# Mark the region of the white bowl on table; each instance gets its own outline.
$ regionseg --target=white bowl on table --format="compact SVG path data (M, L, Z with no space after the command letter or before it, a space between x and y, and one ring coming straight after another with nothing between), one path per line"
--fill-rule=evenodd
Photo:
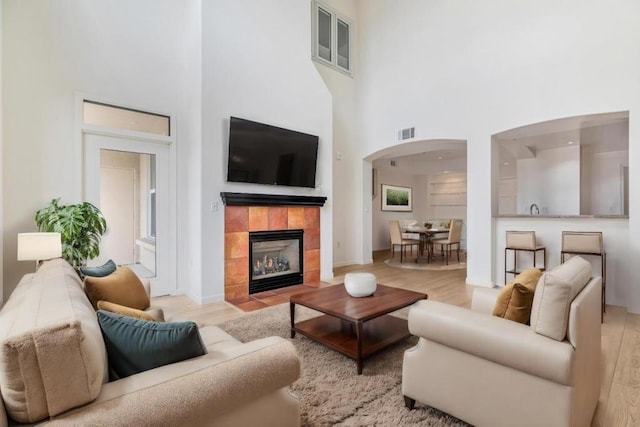
M372 295L375 291L377 287L377 283L376 276L371 273L345 273L344 283L347 293L353 297L364 297Z

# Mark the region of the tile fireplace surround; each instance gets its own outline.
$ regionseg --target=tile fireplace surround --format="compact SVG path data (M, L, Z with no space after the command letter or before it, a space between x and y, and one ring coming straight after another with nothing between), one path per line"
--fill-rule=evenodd
M235 193L221 193L225 209L225 301L245 301L249 294L249 232L300 229L304 230L303 264L304 268L304 285L318 286L320 279L320 208L327 198L321 197L289 196Z

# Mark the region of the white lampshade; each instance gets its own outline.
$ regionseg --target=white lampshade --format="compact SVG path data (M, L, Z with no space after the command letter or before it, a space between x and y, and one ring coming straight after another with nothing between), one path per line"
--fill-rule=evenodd
M17 261L33 261L46 260L61 257L62 254L61 233L37 232L35 233L19 233L17 245Z

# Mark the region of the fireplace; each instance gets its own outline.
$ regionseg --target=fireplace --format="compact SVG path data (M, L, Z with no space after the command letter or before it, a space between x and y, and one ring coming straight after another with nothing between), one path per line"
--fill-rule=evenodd
M253 270L250 263L249 234L253 232L288 230L303 230L302 256L300 262L300 267L304 266L304 271L301 271L302 283L297 279L295 284L313 287L320 286L321 208L325 203L327 197L311 196L241 193L220 193L224 205L225 238L225 277L224 290L225 300L244 308L241 304L248 304L248 307L256 307L255 302L264 295L271 294L273 302L278 303L286 300L277 298L280 289L249 295L249 283L253 275ZM283 283L281 277L276 277L276 283Z
M303 263L304 259L303 252L303 237L304 231L300 229L288 230L262 231L249 232L249 294L266 291L303 283L304 279Z

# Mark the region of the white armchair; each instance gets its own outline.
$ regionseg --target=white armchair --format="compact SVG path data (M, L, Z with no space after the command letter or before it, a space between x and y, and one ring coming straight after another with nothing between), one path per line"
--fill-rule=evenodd
M417 402L437 408L478 427L490 427L589 426L594 413L600 392L601 324L600 319L601 277L590 278L590 264L582 258L568 266L564 264L542 276L535 291L531 326L491 315L500 289L475 289L471 310L428 300L416 303L409 312L409 331L420 338L418 344L404 353L402 390L407 408L412 409Z

